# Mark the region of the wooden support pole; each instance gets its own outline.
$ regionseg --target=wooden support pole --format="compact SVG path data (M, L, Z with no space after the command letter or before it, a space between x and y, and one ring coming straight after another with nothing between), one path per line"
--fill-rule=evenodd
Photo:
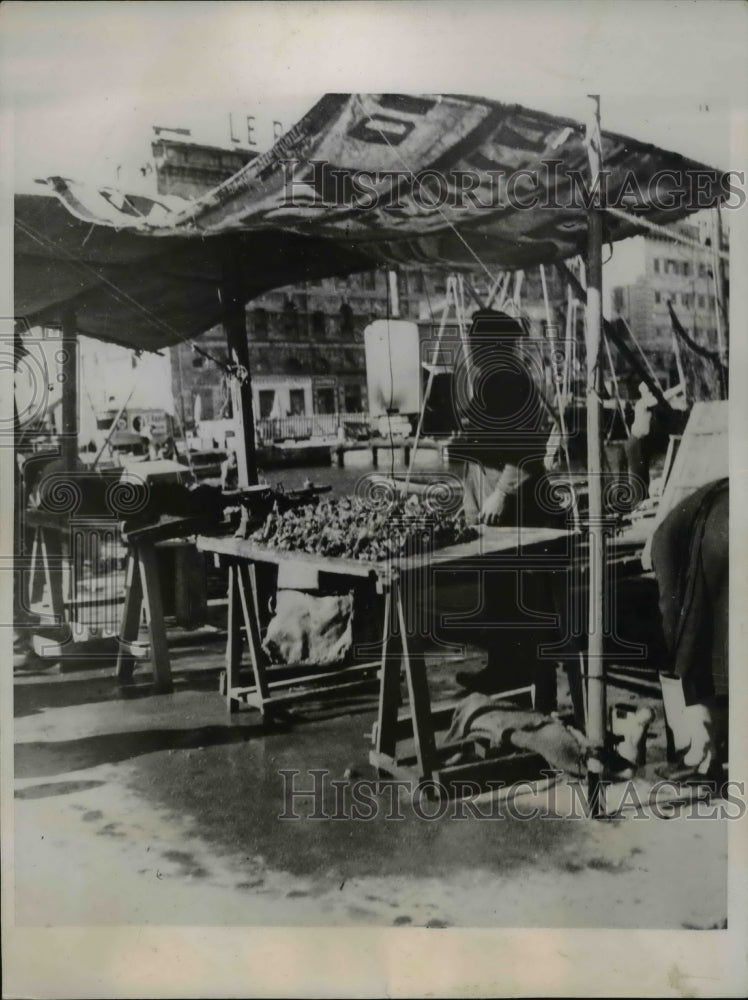
M588 792L591 815L597 815L602 811L601 784L603 773L602 759L605 739L606 698L603 656L603 632L605 580L605 545L602 492L602 412L601 389L602 359L602 273L603 223L600 200L601 145L599 96L594 94L591 120L587 128L587 142L590 171L591 190L596 193L596 203L589 211L588 228L586 327L586 359L587 455L589 494L588 532L589 544L589 603L587 668L588 682L588 737L591 749L588 771Z
M232 241L227 248L224 265L224 280L221 288L224 311L223 324L227 339L230 361L236 374L230 378L233 416L236 428L238 484L240 488L257 484L256 451L251 379L241 265L242 248L239 241Z
M61 454L66 470L71 471L78 465L78 345L75 313L71 311L62 316L62 408L61 431Z

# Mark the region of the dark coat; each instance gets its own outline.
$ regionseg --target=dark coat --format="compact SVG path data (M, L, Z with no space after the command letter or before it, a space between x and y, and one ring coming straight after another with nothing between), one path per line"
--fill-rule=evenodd
M720 479L700 488L671 510L656 530L652 542L652 562L658 584L663 630L670 658L669 668L682 679L686 704L704 701L727 687L728 648L729 560L729 487L727 479Z

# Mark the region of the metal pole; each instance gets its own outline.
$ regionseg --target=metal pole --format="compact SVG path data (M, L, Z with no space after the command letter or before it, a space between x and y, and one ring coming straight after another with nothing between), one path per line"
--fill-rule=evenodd
M588 792L591 815L598 815L603 811L602 790L606 703L603 655L603 632L605 569L605 542L603 526L601 406L602 336L602 275L603 223L600 195L601 149L599 95L590 95L593 105L586 136L590 171L591 190L595 193L595 204L588 213L587 290L586 297L586 364L587 456L589 491L588 535L589 547L589 601L587 670L588 682L588 735L591 751L588 763Z
M568 437L565 416L566 400L562 392L561 375L558 370L557 359L552 358L552 376L558 420L558 426L561 437L561 448L564 458L568 478L569 488L572 494L572 512L574 529L579 530L579 514L577 498L573 483L568 444ZM548 293L544 266L540 264L540 275L546 315L546 332L550 343L552 355L557 351L557 328L551 312ZM567 365L566 344L564 350L564 360Z
M77 330L75 313L71 311L62 316L62 385L61 454L66 471L73 471L77 466L79 457L78 452L78 375Z

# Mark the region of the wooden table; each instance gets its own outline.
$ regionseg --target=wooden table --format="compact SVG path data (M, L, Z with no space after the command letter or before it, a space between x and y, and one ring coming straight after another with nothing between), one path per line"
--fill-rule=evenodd
M157 521L147 524L123 524L122 538L127 546L124 601L118 639L118 652L116 670L117 682L123 686L131 681L136 660L150 659L153 671L155 690L160 693L170 693L173 687L156 553L156 548L177 541L186 542L189 536L205 526L205 518L162 515ZM141 611L144 611L149 635L149 643L142 643L138 641ZM175 578L175 589L177 596L186 584Z
M196 541L199 550L220 555L229 565L229 590L225 693L230 712L246 703L271 716L274 706L318 694L320 681L329 689L351 688L361 681L353 675L374 669L379 671L379 698L377 720L373 727L370 762L381 771L418 780L448 780L450 771L442 763L450 748L436 746L436 727L451 716L451 707L432 710L425 660L425 634L414 619L416 602L408 599L408 588L428 586L437 569L549 571L569 568L575 532L546 528L483 527L477 539L421 555L376 562L275 550L249 540L199 535ZM269 676L267 659L262 651L256 566L261 565L297 565L318 573L355 580L368 580L384 598L381 650L376 660L337 670L292 676L273 682ZM243 630L247 637L253 677L250 685L239 684ZM412 737L413 751L409 755L400 753L397 744ZM401 678L404 673L407 692L406 712L402 713Z

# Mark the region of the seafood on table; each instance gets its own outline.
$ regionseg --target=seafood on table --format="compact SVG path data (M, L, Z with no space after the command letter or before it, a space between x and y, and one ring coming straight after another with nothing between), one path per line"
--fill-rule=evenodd
M339 499L332 499L282 512L275 509L268 515L263 525L250 536L253 541L281 551L312 553L323 556L378 561L400 556L419 554L477 538L477 531L467 524L463 512L441 510L427 499L413 495L390 497L385 504L380 499L355 496Z

